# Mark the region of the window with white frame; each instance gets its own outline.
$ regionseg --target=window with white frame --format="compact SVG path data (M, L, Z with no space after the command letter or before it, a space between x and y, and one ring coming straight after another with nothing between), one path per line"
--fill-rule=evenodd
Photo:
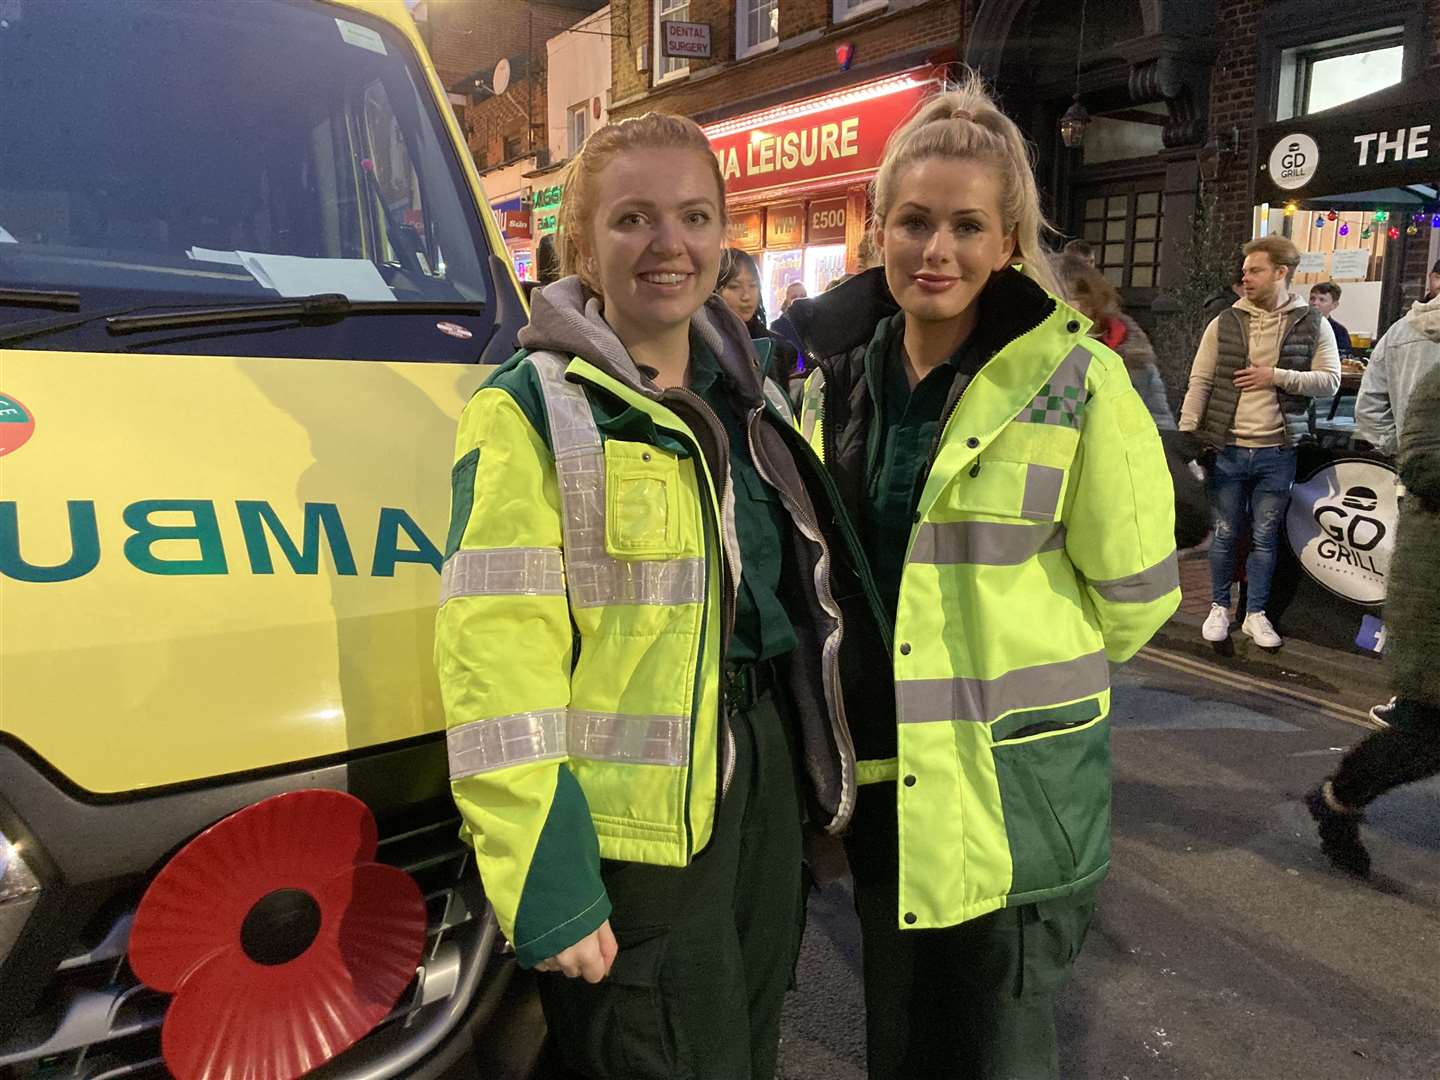
M778 0L737 0L736 21L737 31L736 54L737 59L763 51L778 44Z
M589 133L589 126L590 106L589 102L581 102L570 107L567 111L567 156L572 156L578 153Z
M1392 27L1284 50L1281 57L1280 90L1277 105L1277 119L1286 119L1326 110L1378 91L1402 81L1404 53L1402 27Z
M832 22L838 23L877 11L884 10L888 4L888 0L832 0Z
M664 56L664 39L661 25L662 21L687 21L689 14L689 0L654 0L654 23L652 39L654 43L653 80L657 83L687 72L689 68L688 60L682 57L668 58Z

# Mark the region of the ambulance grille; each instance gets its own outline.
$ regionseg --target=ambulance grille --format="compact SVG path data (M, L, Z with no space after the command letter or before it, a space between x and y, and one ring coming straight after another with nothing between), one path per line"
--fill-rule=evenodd
M415 878L426 898L429 927L426 945L416 977L391 1016L365 1039L311 1076L337 1080L377 1080L403 1075L466 1015L466 1005L476 996L497 941L495 920L485 901L469 850L459 841L459 820L453 817L381 838L377 860L405 869ZM160 1058L160 1032L169 998L138 983L126 959L130 927L142 890L115 896L84 945L79 945L56 968L36 1009L11 1032L0 1034L0 1080L164 1080L170 1076Z

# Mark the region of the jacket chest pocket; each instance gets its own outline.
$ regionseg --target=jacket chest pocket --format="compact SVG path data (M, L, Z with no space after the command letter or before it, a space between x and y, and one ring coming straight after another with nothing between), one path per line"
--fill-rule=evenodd
M621 559L660 559L677 557L680 553L680 474L678 457L671 452L648 444L610 439L604 443L605 473L605 541L607 553Z
M949 502L951 508L962 512L1038 521L1054 521L1059 517L1067 476L1064 468L1030 462L988 458L982 455L971 468L964 472L952 483Z

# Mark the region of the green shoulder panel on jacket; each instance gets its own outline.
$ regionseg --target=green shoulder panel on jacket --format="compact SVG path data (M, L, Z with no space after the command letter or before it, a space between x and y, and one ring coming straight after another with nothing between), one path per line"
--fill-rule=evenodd
M530 350L521 349L502 365L482 388L498 388L509 394L548 448L550 443L548 426L543 397L538 375L533 365L525 362Z

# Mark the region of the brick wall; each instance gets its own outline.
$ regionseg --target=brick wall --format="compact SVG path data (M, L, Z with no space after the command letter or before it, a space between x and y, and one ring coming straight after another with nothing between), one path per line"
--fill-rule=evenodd
M963 0L938 0L894 13L887 12L831 26L831 0L783 0L780 4L780 49L735 63L735 5L732 0L691 0L690 20L711 22L713 60L691 62L691 77L651 89L649 72L635 71L635 48L651 41L650 3L646 0L618 0L614 3L613 80L613 120L653 111L693 115L741 103L838 71L834 48L843 41L855 44L854 65L859 66L929 47L935 50L957 47L962 32ZM818 30L820 39L795 47L782 47L788 39ZM725 74L697 78L707 67L725 66Z
M525 119L528 106L535 149L546 146L547 103L545 70L541 68L539 72L529 78L516 80L502 97L490 97L475 105L468 105L459 110L462 129L481 169L495 166L505 161L504 142L507 137L519 137L522 155L533 149L528 141Z
M1401 281L1402 301L1401 312L1408 309L1411 303L1421 299L1426 291L1427 277L1431 262L1428 255L1430 230L1427 218L1420 226L1416 236L1406 236L1406 249ZM1398 226L1403 229L1407 227L1409 221L1401 221Z
M428 5L430 52L442 81L447 87L466 75L483 68L490 68L503 57L525 56L530 52L533 38L534 61L543 66L546 40L585 17L588 12L574 6L542 3L527 4L524 0L448 0Z
M1250 178L1255 150L1252 130L1256 119L1256 97L1258 66L1258 30L1263 0L1218 0L1216 5L1217 37L1221 44L1212 74L1211 95L1211 130L1229 132L1233 126L1239 129L1239 151L1222 160L1215 185L1224 235L1237 246L1250 237L1252 212Z
M1238 243L1249 237L1251 225L1250 175L1255 166L1252 129L1258 119L1262 124L1268 117L1257 117L1256 89L1258 72L1259 20L1264 0L1216 0L1217 38L1221 42L1212 78L1211 97L1211 131L1228 132L1233 124L1240 129L1240 152L1222 163L1216 187L1225 235ZM1440 0L1425 0L1429 46L1426 60L1429 65L1440 65Z
M522 153L547 145L546 41L588 15L590 10L568 4L528 3L524 0L450 0L429 6L430 53L444 85L450 87L469 74L493 68L501 58L529 59L526 75L514 79L504 95L457 107L457 114L470 147L484 169L505 161L504 145L507 137L519 137ZM603 5L596 3L588 6L592 11Z

